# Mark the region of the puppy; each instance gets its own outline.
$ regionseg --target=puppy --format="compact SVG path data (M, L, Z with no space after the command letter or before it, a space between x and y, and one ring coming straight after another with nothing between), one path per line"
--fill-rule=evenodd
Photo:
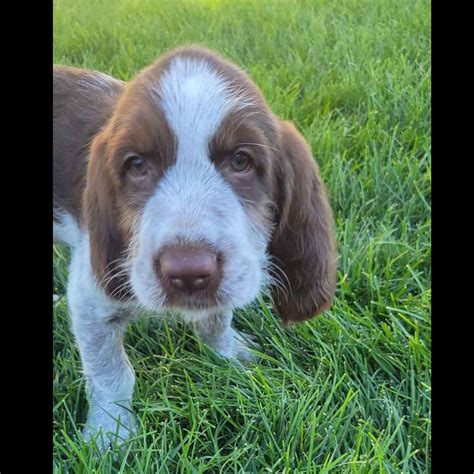
M173 312L192 324L201 338L224 357L246 359L250 355L243 337L231 326L232 312L253 301L261 291L268 290L276 312L286 324L306 320L330 307L335 289L335 249L332 214L318 168L305 141L292 124L278 119L270 110L260 91L242 70L205 48L194 46L172 50L127 83L98 72L62 66L54 66L54 240L68 244L72 252L67 295L73 330L78 345L87 382L90 408L84 432L87 441L99 431L116 433L124 439L136 430L131 408L134 374L121 342L129 317L138 309Z

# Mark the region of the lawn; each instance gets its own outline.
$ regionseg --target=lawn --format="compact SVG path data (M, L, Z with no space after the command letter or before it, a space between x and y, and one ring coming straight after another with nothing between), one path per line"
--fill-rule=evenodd
M76 439L85 419L87 404L77 348L69 328L65 293L69 253L63 248L54 248L54 290L61 296L54 306L54 472L201 473L273 472L278 473L429 472L431 435L431 265L430 4L427 0L294 0L254 1L54 0L54 63L97 69L127 81L169 48L195 42L214 48L249 72L276 114L293 121L308 140L319 163L335 214L339 257L337 295L331 310L310 322L286 329L272 312L266 296L235 315L235 326L257 336L262 349L258 364L243 369L220 359L199 342L188 326L143 317L129 327L125 345L137 375L134 406L141 426L136 439L122 454L110 453L100 460L94 457L92 449Z

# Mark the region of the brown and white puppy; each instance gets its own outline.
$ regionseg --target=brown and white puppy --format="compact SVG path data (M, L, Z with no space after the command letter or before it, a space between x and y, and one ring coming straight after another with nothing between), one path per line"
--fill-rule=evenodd
M286 323L306 320L330 307L335 287L335 250L332 215L318 169L306 142L291 123L280 121L270 110L260 92L243 71L207 49L195 46L173 50L125 84L101 73L62 66L54 67L54 237L73 249L67 294L73 329L79 347L90 398L90 410L84 434L88 439L100 429L114 433L120 420L119 437L135 429L130 408L135 377L121 342L128 317L140 307L157 312L170 311L193 323L198 334L219 353L228 358L246 358L248 354L244 339L231 327L232 311L253 301L261 291L268 290L276 311Z

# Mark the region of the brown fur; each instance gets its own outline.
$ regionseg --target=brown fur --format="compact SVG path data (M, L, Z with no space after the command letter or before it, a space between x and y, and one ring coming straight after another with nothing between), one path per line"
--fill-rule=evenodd
M285 323L307 320L331 306L335 288L335 244L333 232L333 218L324 187L319 177L319 169L310 152L308 145L293 125L288 122L280 122L279 126L281 146L281 153L276 174L278 194L277 203L279 218L269 250L284 274L283 282L287 281L289 286L286 292L277 287L272 289L272 297L277 311Z
M65 210L80 221L82 215L81 204L87 170L87 163L90 143L110 117L117 99L122 92L123 84L119 81L112 81L105 83L95 72L66 66L53 66L53 171L54 179L53 186L54 206L55 210Z

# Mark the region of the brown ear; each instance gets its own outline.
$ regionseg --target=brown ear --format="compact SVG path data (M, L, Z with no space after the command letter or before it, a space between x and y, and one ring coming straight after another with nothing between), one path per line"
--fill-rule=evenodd
M87 183L83 198L83 205L85 222L89 233L89 242L92 267L100 287L110 295L115 293L121 282L117 274L120 258L124 249L124 240L119 228L119 221L116 198L112 177L109 172L106 164L107 158L106 153L107 143L103 134L96 137L92 143L91 152L87 173Z
M279 129L281 144L277 175L277 194L278 220L269 249L275 266L275 272L280 283L271 288L271 294L275 308L285 323L304 321L322 312L331 306L335 290L336 266L335 245L332 213L324 187L320 179L318 167L312 156L308 145L293 125L288 122L279 122Z

